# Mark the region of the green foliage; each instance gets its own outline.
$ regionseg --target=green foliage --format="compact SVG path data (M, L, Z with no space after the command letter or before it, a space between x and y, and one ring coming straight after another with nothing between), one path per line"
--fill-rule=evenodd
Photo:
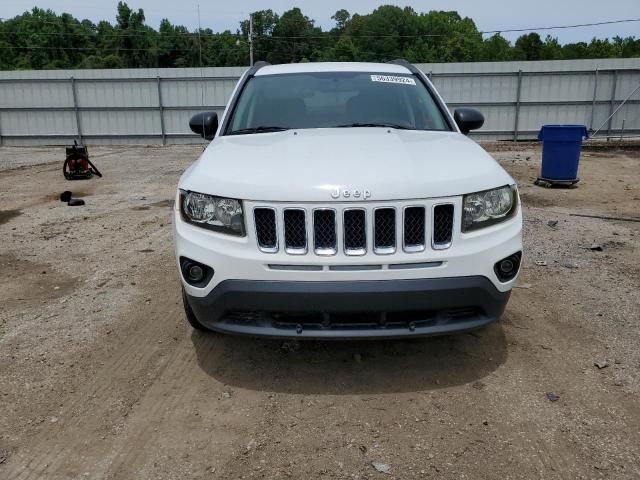
M485 61L507 61L514 58L514 53L513 49L508 41L498 33L497 33L485 40L484 39L481 49L480 60Z
M548 36L544 39L534 32L521 35L513 45L499 34L484 38L471 18L461 17L456 11L434 11L419 13L410 8L385 5L366 15L353 14L342 8L332 16L336 26L325 33L297 7L279 15L270 9L253 13L253 40L255 59L278 63L314 61L384 61L403 57L413 63L640 57L640 39L632 37L594 40L561 45L556 38ZM59 15L50 10L36 8L12 19L0 21L0 69L138 68L143 67L184 67L207 66L227 66L246 65L249 57L249 20L241 22L237 31L214 32L208 28L193 32L164 18L157 31L146 25L144 10L132 10L125 2L118 2L114 25L106 20L95 24L88 20L79 20L66 13Z

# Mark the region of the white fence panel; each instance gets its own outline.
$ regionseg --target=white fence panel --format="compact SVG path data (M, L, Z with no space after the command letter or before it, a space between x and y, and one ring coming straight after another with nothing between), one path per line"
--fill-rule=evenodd
M0 72L0 144L18 145L66 144L77 138L87 144L113 143L197 143L203 141L189 131L188 118L201 110L223 111L238 79L247 67L216 68L44 71L16 71ZM614 110L640 83L640 59L590 60L525 62L487 62L452 64L423 64L417 66L428 74L452 110L460 106L476 106L486 115L485 127L471 134L477 138L511 140L534 139L542 125L550 123L578 123L594 129L605 123L600 135L640 136L640 92L627 103L611 121L604 122Z

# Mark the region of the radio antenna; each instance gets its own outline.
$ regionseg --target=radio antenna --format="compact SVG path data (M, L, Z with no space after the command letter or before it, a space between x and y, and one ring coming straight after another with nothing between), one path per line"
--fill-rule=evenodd
M199 57L199 64L201 83L201 104L204 111L205 103L205 85L203 68L202 53L201 25L200 6L198 3L197 7L198 21L198 35ZM202 119L202 130L204 133L205 125L205 117L203 114ZM203 151L206 147L206 140L203 136L202 140L203 144Z

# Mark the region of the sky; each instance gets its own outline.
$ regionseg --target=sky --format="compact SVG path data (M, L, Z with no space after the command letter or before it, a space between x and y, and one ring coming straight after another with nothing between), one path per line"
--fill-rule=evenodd
M184 25L191 29L198 28L198 4L200 8L201 25L217 31L230 30L235 32L240 21L248 17L249 12L270 8L280 14L296 5L326 31L333 26L331 15L343 7L351 13L369 13L380 5L389 4L412 7L419 12L434 10L456 10L463 16L471 17L481 31L579 24L634 18L640 19L640 0L422 0L383 1L369 0L269 0L237 0L231 3L216 0L127 0L129 7L144 10L148 25L157 28L162 18L168 18L172 23ZM0 0L0 18L11 18L35 6L51 9L57 13L67 12L81 19L87 18L93 21L106 19L114 24L117 0ZM594 37L603 38L619 35L640 37L640 22L559 30L538 30L544 38L548 32L564 43L590 40ZM503 33L510 40L514 40L522 33Z

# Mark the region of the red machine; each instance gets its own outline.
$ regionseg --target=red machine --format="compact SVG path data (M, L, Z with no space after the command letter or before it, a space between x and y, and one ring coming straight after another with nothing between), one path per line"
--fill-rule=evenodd
M86 146L78 145L76 140L73 146L66 146L66 158L63 167L63 171L64 177L68 180L90 179L94 174L101 178L102 175L97 168L89 159L88 151Z

